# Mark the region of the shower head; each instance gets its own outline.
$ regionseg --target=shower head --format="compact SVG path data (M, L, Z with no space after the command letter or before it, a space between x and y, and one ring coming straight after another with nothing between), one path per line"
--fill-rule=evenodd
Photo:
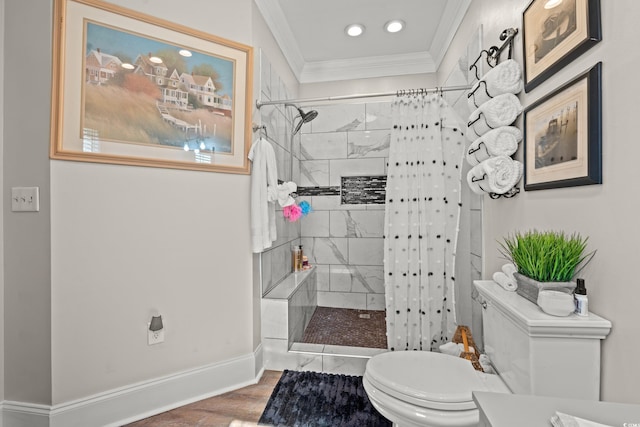
M285 104L285 107L288 106L294 107L298 110L300 119L295 126L292 135L297 134L300 130L302 125L309 122L313 120L318 116L318 112L315 110L311 110L305 113L301 108L293 104Z

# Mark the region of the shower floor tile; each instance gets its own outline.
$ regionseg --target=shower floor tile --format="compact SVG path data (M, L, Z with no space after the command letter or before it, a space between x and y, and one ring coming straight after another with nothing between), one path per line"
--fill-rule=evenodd
M318 306L315 311L305 331L302 341L304 343L321 344L343 346L375 348L387 348L386 330L385 311L349 309L324 307Z

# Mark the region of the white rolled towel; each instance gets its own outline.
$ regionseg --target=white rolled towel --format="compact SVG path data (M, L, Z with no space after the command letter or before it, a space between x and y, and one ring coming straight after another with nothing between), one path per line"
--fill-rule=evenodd
M483 168L487 175L488 181L489 191L498 194L505 194L510 190L518 183L522 176L524 167L522 163L507 156L495 156L484 161L479 165L484 165Z
M484 169L484 165L480 163L469 170L467 174L467 182L471 190L476 194L483 195L490 192L486 173Z
M513 159L508 156L496 156L487 159L470 169L467 175L467 181L470 188L474 193L481 195L487 193L504 194L513 188L521 178L524 168L522 163Z
M507 93L516 94L522 91L523 87L522 72L521 68L517 61L511 59L502 62L495 67L491 69L478 81L473 85L468 95L468 105L470 110L474 110L484 103L499 95Z
M493 273L493 280L497 283L503 288L508 291L515 291L517 288L517 284L504 273L503 271Z
M459 356L460 354L460 349L459 349L457 344L452 342L448 342L439 346L439 349L441 353L454 356Z
M508 93L499 95L484 103L470 114L469 118L467 136L472 141L493 129L503 126L509 126L514 122L523 109L519 99L513 94Z
M487 159L492 156L505 155L510 156L516 152L519 144L522 140L523 136L521 130L514 126L503 126L489 131L472 142L465 154L468 164L474 166Z
M464 350L464 344L458 343L449 342L438 347L441 353L455 356L459 356ZM468 350L470 352L475 352L475 348L469 345Z
M508 276L515 284L516 280L514 274L518 271L516 266L512 263L506 263L508 264L504 264L501 268L502 272Z

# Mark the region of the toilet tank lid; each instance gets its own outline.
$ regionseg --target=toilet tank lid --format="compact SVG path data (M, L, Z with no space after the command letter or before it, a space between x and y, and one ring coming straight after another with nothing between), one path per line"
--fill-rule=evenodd
M507 291L492 280L478 280L473 282L483 301L500 311L519 327L527 332L529 336L549 337L595 338L604 339L608 335L612 326L610 321L592 313L587 316L579 316L572 314L565 317L559 317L546 314L536 305L514 292Z

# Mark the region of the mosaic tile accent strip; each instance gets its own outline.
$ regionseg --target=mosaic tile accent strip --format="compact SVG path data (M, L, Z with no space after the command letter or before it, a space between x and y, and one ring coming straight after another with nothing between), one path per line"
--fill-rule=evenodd
M341 204L385 204L385 190L387 177L383 175L379 176L350 176L341 178L342 185Z
M297 196L331 196L340 195L340 187L336 186L332 186L328 187L297 187Z

